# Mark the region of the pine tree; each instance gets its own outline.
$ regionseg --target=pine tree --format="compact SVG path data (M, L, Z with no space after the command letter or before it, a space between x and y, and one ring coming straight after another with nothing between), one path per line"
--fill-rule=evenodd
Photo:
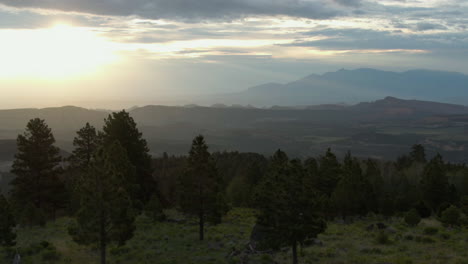
M60 165L61 159L58 148L54 146L55 140L51 130L43 120L37 118L29 121L24 134L18 135L17 142L18 152L15 157L11 172L17 176L12 182L13 187L11 193L13 202L19 206L15 207L20 210L19 214L23 216L21 220L26 223L35 224L43 224L44 219L42 217L32 218L28 217L33 210L36 216L43 215L47 212L55 216L55 211L59 208L63 207L66 195L63 185L63 181L59 177L62 171Z
M422 163L426 163L426 158L425 151L424 147L420 144L416 144L412 146L412 151L411 151L409 156L412 161L415 162Z
M259 213L257 224L266 230L268 235L267 242L269 247L278 248L284 245L291 246L293 264L298 264L297 246L302 243L307 239L316 237L320 233L324 231L326 224L322 217L323 207L323 197L315 188L309 178L310 177L299 160L288 161L285 153L281 151L277 151L271 160L269 171L258 187L256 197L257 206Z
M67 175L65 185L70 196L69 210L71 214L74 214L79 206L79 191L78 180L81 174L86 174L94 154L100 143L96 129L87 122L86 125L78 131L76 136L73 141L74 150L73 150L71 155L68 159L69 163L67 170Z
M185 171L179 178L179 204L183 212L198 216L199 220L199 236L200 240L204 240L204 225L207 220L215 224L220 223L222 217L227 211L227 207L223 193L222 179L218 173L213 160L206 144L203 136L199 135L193 140L188 159Z
M342 173L342 177L332 196L332 200L335 207L343 217L354 215L365 215L372 209L371 201L375 201L375 195L370 181L362 171L359 161L351 156L352 155L348 152L345 158Z
M106 249L109 242L117 242L120 247L133 236L135 228L134 222L136 214L133 207L131 198L127 191L129 182L128 179L134 177L134 168L128 159L125 151L117 141L112 144L105 147L99 147L92 160L88 171L80 180L80 207L77 213L77 223L69 228L69 233L77 243L86 244L99 243L101 263L106 264Z
M423 176L420 183L421 187L422 194L424 199L427 204L432 210L434 212L438 210L440 205L448 200L449 184L447 175L445 173L444 167L444 163L441 156L438 153L426 166L424 170Z
M72 168L77 168L82 170L88 168L94 153L96 150L99 144L98 136L95 128L88 123L86 125L78 131L77 130L77 135L74 139L73 143L74 149L71 156L69 158L70 164Z
M138 184L138 189L130 193L131 197L136 202L136 206L141 209L144 204L151 198L156 189L156 185L152 175L151 156L145 139L143 139L142 134L138 129L136 122L125 110L109 115L104 124L102 138L104 145L114 144L114 141L118 141L122 147L127 151L128 158L136 169L136 181Z
M374 212L380 212L382 207L384 196L385 198L384 182L383 178L381 174L381 171L376 161L369 158L365 163L366 165L366 169L365 173L366 177L371 183L373 192L375 196L375 199L370 201L369 202L370 209Z
M16 234L14 230L16 224L10 204L8 202L4 196L0 194L0 246L5 247L11 247L16 245Z
M319 158L319 165L317 187L321 192L325 194L330 198L332 194L341 178L341 166L336 157L331 151L332 150L328 149L324 156Z

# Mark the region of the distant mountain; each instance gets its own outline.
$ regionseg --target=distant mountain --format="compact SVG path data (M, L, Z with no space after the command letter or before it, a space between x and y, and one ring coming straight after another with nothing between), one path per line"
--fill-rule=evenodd
M320 75L313 74L299 80L285 84L270 83L250 88L243 92L217 96L217 102L228 104L234 103L267 106L277 105L288 106L345 103L351 104L366 101L370 101L389 96L408 99L426 100L461 104L468 105L468 76L460 73L423 70L414 70L403 72L396 72L384 71L373 69L364 68L353 70L341 70Z

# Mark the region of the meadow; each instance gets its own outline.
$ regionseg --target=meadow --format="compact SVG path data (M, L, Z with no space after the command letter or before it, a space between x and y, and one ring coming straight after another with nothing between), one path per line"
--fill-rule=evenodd
M459 264L468 263L468 253L466 249L468 245L468 230L462 227L454 228L446 227L434 218L424 219L415 227L409 227L401 217L384 218L380 216L373 215L351 220L329 222L326 231L318 236L310 245L304 245L300 250L300 263L355 264L365 263L386 264L407 264L450 263ZM109 251L109 263L122 264L143 264L147 263L174 264L182 263L193 264L221 263L286 264L291 262L291 248L284 248L276 252L266 251L260 252L251 249L249 245L251 232L255 224L255 211L244 208L234 208L224 218L222 224L207 227L205 241L199 241L197 235L197 219L188 218L174 210L166 210L167 219L162 222L154 222L143 214L137 218L137 229L133 238L123 247L110 246ZM68 234L67 230L72 218L61 218L49 223L45 227L19 228L18 233L18 251L21 255L23 264L48 263L93 264L99 262L98 248L94 246L82 246L75 243ZM11 259L3 258L2 263L11 263ZM385 224L385 228L381 229L377 228L378 223Z

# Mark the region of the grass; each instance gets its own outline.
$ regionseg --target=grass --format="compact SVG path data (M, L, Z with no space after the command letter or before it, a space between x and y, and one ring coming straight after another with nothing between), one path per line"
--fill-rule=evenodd
M386 220L376 216L358 220L351 224L330 222L326 231L317 238L324 244L306 247L300 250L300 263L324 263L328 264L367 263L417 264L438 263L468 264L468 254L466 250L468 243L468 229L463 228L457 229L446 228L434 219L424 219L416 228L408 227L400 217ZM265 253L255 254L247 254L246 248L255 219L254 212L249 209L236 208L231 211L220 225L207 227L205 241L198 241L198 227L195 219L188 219L174 210L167 211L168 218L176 221L154 223L145 216L138 217L136 234L124 247L118 248L112 245L109 249L109 263L141 264L148 263L173 264L179 263L190 264L212 264L257 263L261 264L276 263L291 263L291 250L286 248L274 254ZM20 229L18 235L18 246L23 253L28 248L31 254L22 256L22 264L43 263L87 263L91 264L98 263L98 248L81 246L73 242L67 233L70 218L62 218L54 222L49 222L45 228L28 228ZM378 230L366 231L368 226L382 221L392 229L385 232L386 239L378 238L383 235ZM40 249L40 241L49 241L55 248L60 258L56 259L52 248ZM238 254L231 254L234 250ZM8 260L3 263L12 263Z

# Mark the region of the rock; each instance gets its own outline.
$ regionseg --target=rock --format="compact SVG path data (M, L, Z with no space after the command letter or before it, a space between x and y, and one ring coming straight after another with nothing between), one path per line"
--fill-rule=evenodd
M397 230L394 228L390 226L388 226L385 230L389 233L395 234L396 232L397 234Z
M314 245L321 246L323 246L323 242L320 240L316 238L314 240L313 238Z

